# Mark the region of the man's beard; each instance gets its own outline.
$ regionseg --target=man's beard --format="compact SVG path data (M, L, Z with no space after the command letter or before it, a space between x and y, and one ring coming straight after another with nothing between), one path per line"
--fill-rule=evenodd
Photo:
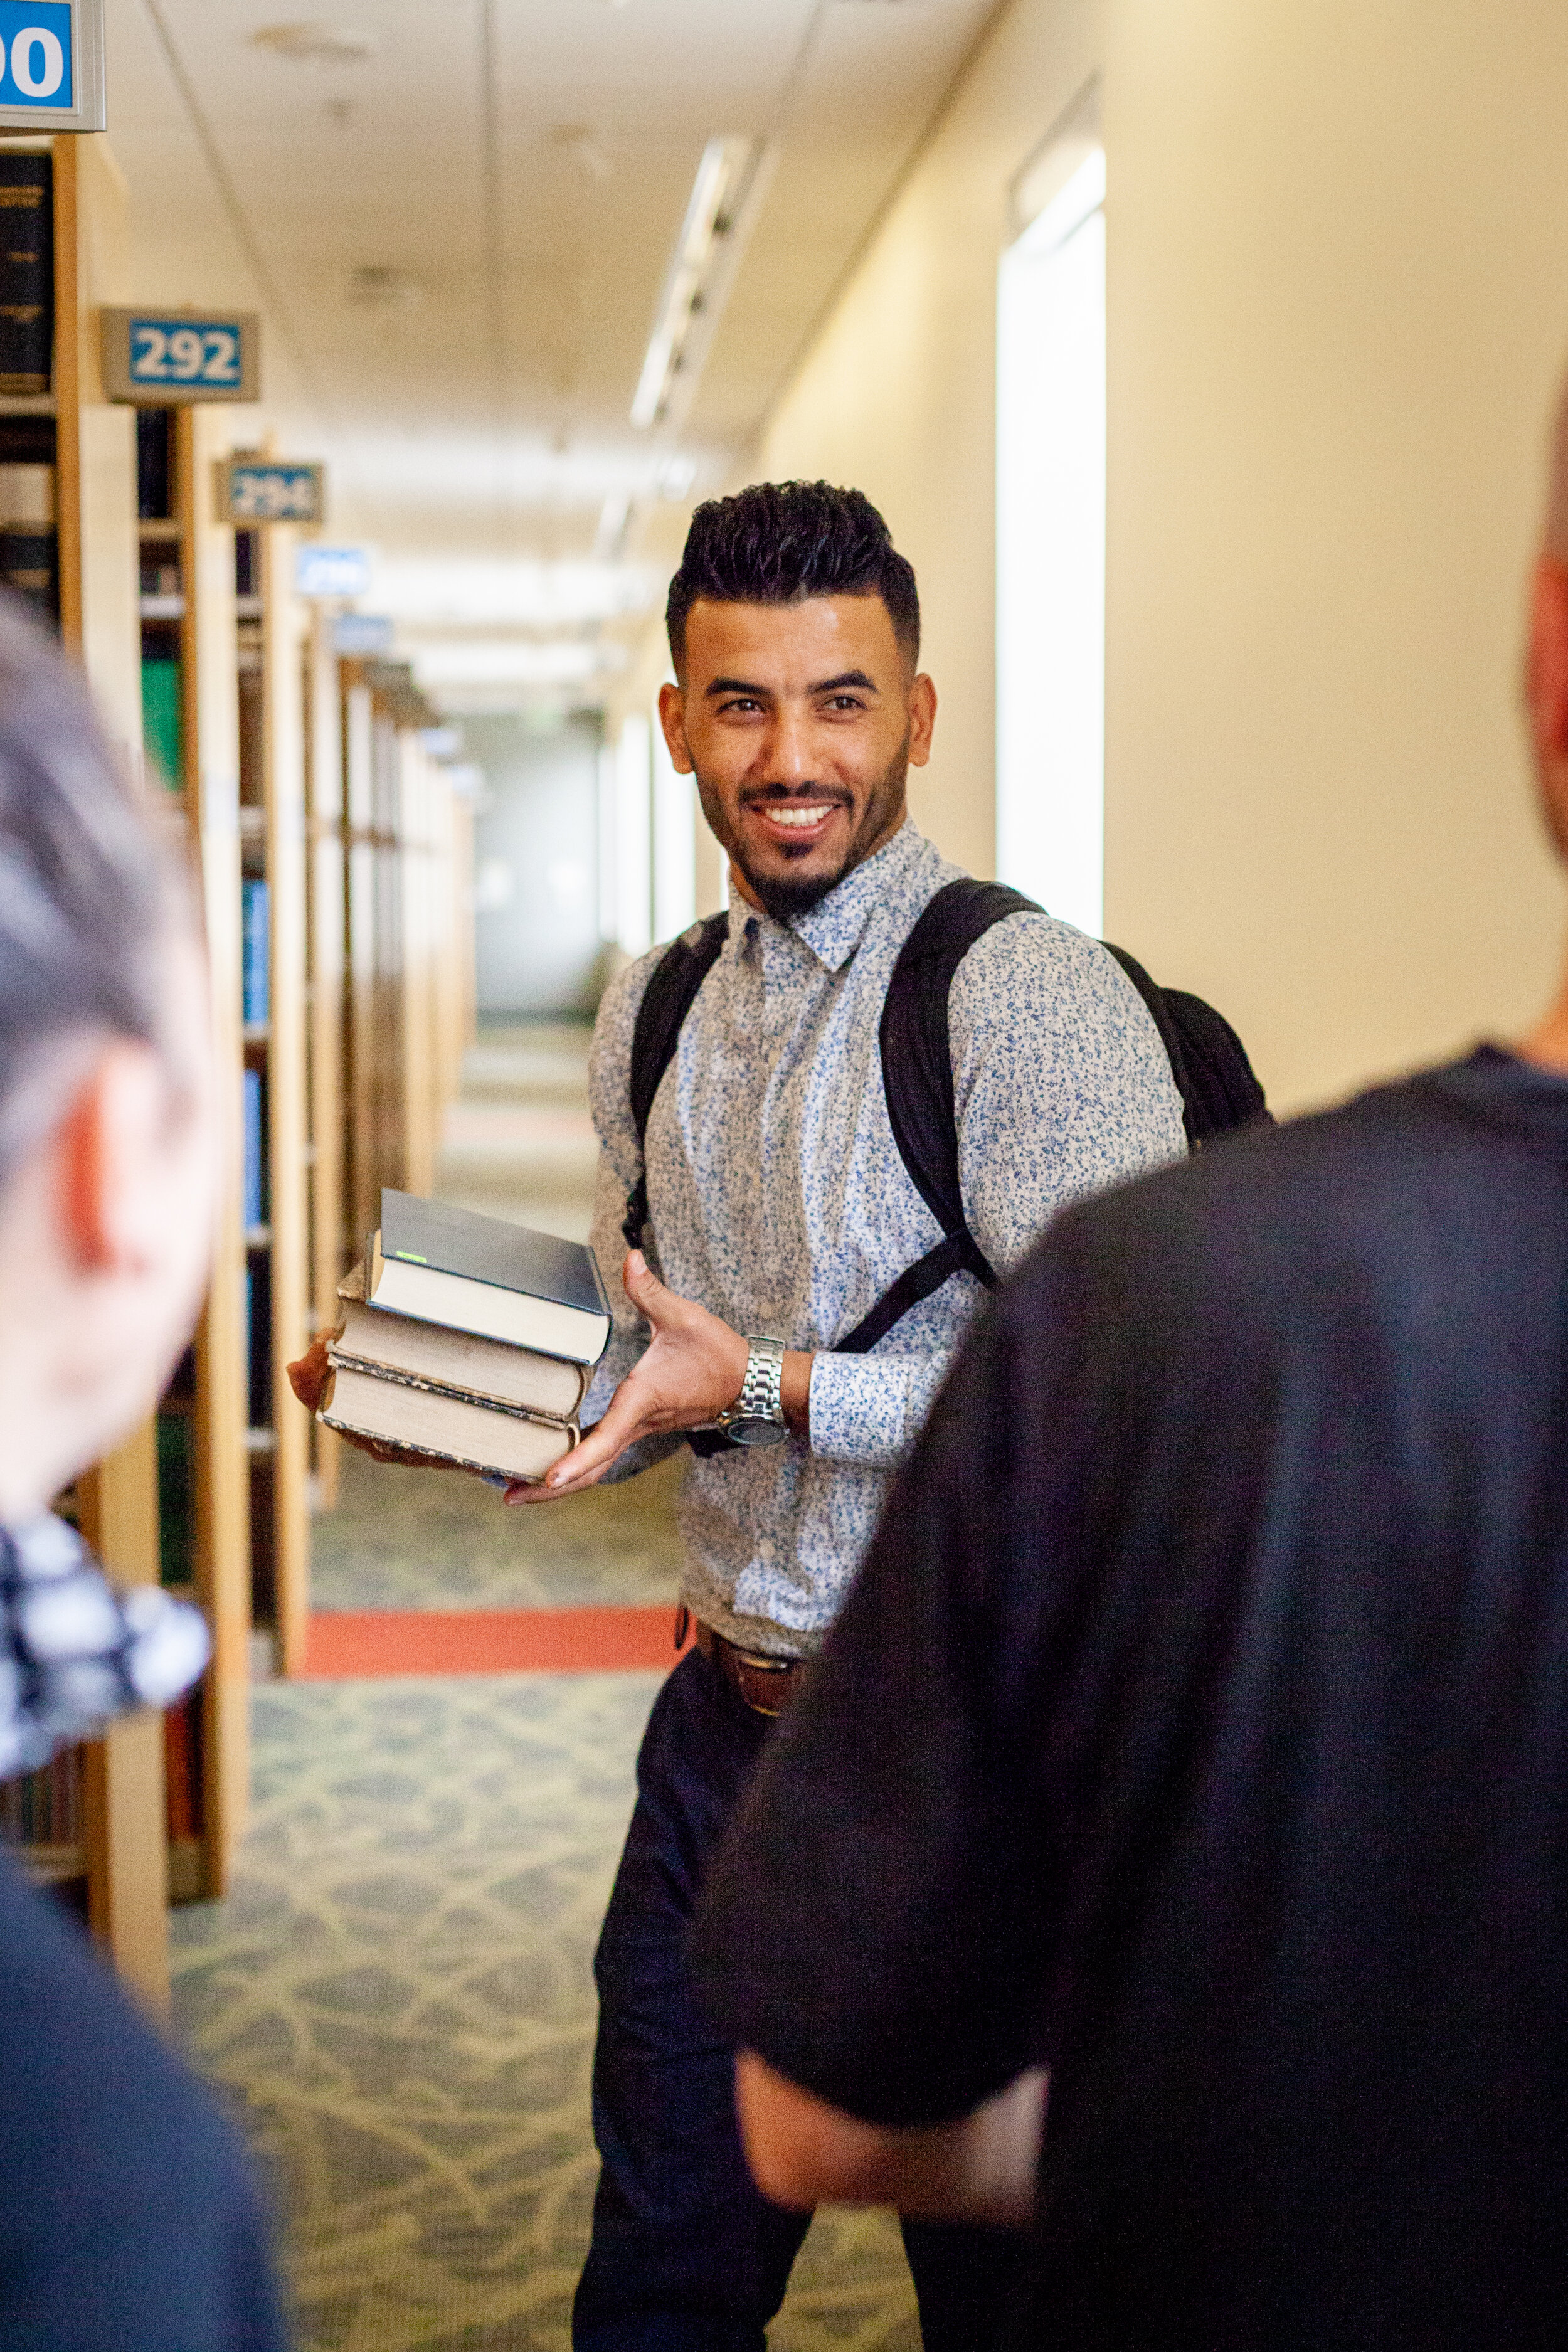
M904 784L908 767L908 736L895 759L869 797L863 818L837 870L807 877L758 874L737 846L730 853L758 903L773 920L787 925L818 906L865 857L884 830ZM788 795L778 795L780 801L788 805Z

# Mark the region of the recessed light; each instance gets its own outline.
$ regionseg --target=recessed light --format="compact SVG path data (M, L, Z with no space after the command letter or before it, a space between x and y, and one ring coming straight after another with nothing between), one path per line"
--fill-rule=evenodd
M364 310L405 310L418 307L425 299L426 289L423 281L410 272L383 265L361 265L350 270L346 297L353 306Z
M264 47L277 55L304 61L362 62L374 53L377 45L371 36L355 30L312 22L293 22L264 27L249 36L250 45Z

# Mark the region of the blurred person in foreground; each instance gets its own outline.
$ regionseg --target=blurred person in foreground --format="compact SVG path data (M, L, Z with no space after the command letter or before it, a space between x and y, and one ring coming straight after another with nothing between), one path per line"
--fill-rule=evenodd
M977 1327L889 1502L860 1579L711 1869L693 1963L718 2031L740 2046L739 2109L756 2179L780 2203L889 2202L907 2213L1012 2219L1033 2234L1027 2284L1005 2342L1069 2350L1524 2352L1568 2334L1568 987L1534 1033L1143 1180L1061 1218ZM1568 429L1534 587L1528 701L1540 793L1558 854L1568 858Z
M24 1772L131 1706L167 1705L196 1679L208 1651L203 1620L157 1588L116 1593L49 1502L150 1412L191 1329L208 1265L216 1155L205 968L188 895L100 736L80 680L10 599L0 599L0 1777ZM0 1856L0 2343L19 2352L271 2352L283 2345L258 2200L238 2144L205 2094L147 2024L75 1925Z

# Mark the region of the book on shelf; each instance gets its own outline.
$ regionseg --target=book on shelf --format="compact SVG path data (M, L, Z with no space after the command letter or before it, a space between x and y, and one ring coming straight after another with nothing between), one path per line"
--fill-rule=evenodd
M27 1849L78 1848L83 1836L82 1759L80 1747L65 1748L42 1769L0 1783L0 1839L26 1857Z
M0 582L36 607L43 618L55 625L58 618L58 546L56 524L56 471L53 460L53 421L48 419L5 420L7 426L23 425L20 436L11 429L0 440Z
M142 407L136 411L138 515L142 520L162 520L173 518L174 488L173 412L167 408Z
M172 1843L201 1836L203 1826L200 1732L201 1698L200 1686L167 1708L163 1717L167 1835Z
M243 952L242 977L243 1019L247 1024L263 1024L269 1019L269 893L266 880L247 879L242 885L242 921Z
M324 1425L347 1435L363 1437L419 1453L437 1463L509 1479L536 1482L578 1442L576 1425L548 1421L333 1363L318 1416Z
M14 396L45 395L51 390L54 329L52 158L48 152L0 152L0 394Z
M142 706L142 738L146 760L167 789L181 790L183 776L183 691L182 667L177 656L144 653L141 668Z
M263 1111L263 1083L261 1071L247 1066L242 1073L242 1218L247 1231L264 1224L266 1218L265 1160L265 1124Z
M591 1367L602 1356L611 1330L609 1307L594 1255L586 1246L508 1222L384 1187L381 1196L381 1226L371 1238L366 1262L365 1301L375 1307Z

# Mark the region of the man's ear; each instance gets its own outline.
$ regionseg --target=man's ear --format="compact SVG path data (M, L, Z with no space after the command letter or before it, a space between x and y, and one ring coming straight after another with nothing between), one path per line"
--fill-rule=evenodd
M1543 761L1568 757L1568 566L1545 555L1538 562L1534 582L1527 684L1527 693L1537 752Z
M106 1046L84 1076L55 1130L52 1145L58 1169L57 1194L66 1249L81 1272L129 1271L143 1264L152 1237L144 1228L159 1213L156 1192L156 1139L166 1109L163 1076L153 1049L125 1041Z
M693 763L687 742L684 712L684 692L678 684L667 683L660 687L658 700L659 719L672 763L679 773L687 774L693 772Z
M910 691L910 764L923 767L929 761L937 708L937 696L933 680L925 673L919 673L912 681Z

